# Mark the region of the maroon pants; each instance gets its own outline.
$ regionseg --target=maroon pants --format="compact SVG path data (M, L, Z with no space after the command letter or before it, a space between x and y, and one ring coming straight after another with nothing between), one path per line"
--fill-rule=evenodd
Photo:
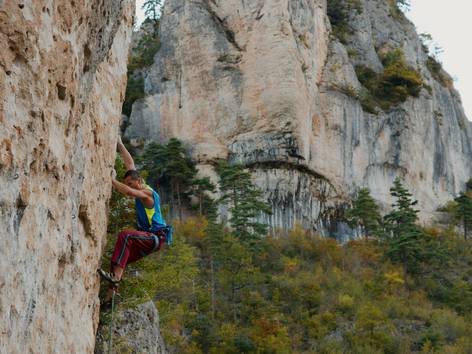
M126 230L119 233L111 260L112 265L118 265L124 269L128 263L134 262L153 252L159 250L161 246L161 241L158 236L148 232L130 230Z

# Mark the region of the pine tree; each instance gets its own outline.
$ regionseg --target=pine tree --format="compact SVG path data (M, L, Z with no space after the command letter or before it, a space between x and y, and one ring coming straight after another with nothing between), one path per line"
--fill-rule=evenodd
M270 205L262 200L262 192L253 185L251 178L251 173L242 166L238 165L230 165L225 161L218 161L216 168L220 178L219 184L221 195L219 202L227 204L231 215L229 222L233 229L235 234L242 240L248 242L259 238L267 233L267 225L258 222L257 219L262 213L270 214L271 210Z
M216 221L216 210L213 210L209 217L208 224L206 231L206 247L208 251L208 265L207 270L209 271L210 281L211 316L213 319L217 310L217 299L218 285L216 281L216 275L219 269L219 266L222 261L222 248L224 233L224 226Z
M216 186L212 183L208 177L202 178L197 178L193 180L192 185L192 190L191 194L197 198L198 202L198 210L200 216L205 215L210 215L216 206L214 201L209 194L216 193Z
M194 162L187 154L182 143L178 139L172 138L166 145L162 145L155 143L149 145L139 160L145 169L149 171L149 179L152 184L158 184L162 187L161 191L165 197L167 193L171 203L173 216L177 213L182 221L182 212L184 203L188 198L193 181L197 173Z
M392 197L396 198L396 202L391 206L395 209L384 217L386 227L388 248L386 254L394 261L402 263L405 272L411 273L418 270L418 266L425 256L424 240L422 232L416 224L418 211L414 207L418 202L412 199L412 195L403 185L401 179L397 177L394 182L390 190Z
M157 143L150 143L145 149L143 154L137 160L139 164L149 172L149 182L154 186L157 182L164 185L169 181L166 181L164 173L169 157L165 146Z
M368 188L361 188L358 193L356 198L353 202L353 207L346 212L350 226L356 226L361 228L366 238L372 235L379 236L381 232L381 226L380 224L381 216L379 212L379 208L375 201L371 196Z
M165 171L171 182L172 197L176 196L179 215L180 220L182 220L182 213L183 199L188 197L188 192L197 173L195 165L191 158L187 155L181 142L177 139L173 138L168 143L166 147L168 158Z
M464 239L467 240L469 231L472 226L472 199L470 195L470 191L465 193L461 193L461 195L454 200L457 204L455 208L455 213L458 219L462 221L463 228L464 232Z
M466 192L472 192L472 179L469 179L466 183Z

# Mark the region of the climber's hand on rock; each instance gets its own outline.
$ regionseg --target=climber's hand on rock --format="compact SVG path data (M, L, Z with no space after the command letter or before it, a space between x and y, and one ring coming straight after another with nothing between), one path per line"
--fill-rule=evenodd
M120 135L118 135L117 144L119 145L123 145L122 140Z
M111 177L113 181L114 180L116 179L116 171L114 168L111 173Z

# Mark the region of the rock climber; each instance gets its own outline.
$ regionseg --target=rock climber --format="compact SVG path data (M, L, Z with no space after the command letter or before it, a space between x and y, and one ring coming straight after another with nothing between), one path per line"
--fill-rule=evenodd
M135 198L137 225L138 230L126 230L119 233L115 245L113 254L111 260L111 271L108 272L102 269L98 270L99 275L110 283L107 295L103 303L104 306L109 306L112 298L113 292L117 290L120 281L127 264L138 260L150 254L159 250L166 244L167 238L171 237L171 227L167 226L161 213L159 194L145 183L136 170L134 160L122 142L121 137L118 138L117 148L124 162L127 171L124 176L123 183L116 180L116 174L113 170L112 177L112 185L118 192L126 196Z

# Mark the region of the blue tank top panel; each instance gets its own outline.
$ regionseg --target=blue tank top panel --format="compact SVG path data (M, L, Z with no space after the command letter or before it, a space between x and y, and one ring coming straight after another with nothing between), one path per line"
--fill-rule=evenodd
M138 229L141 231L154 232L161 228L167 226L162 216L160 205L160 199L158 193L156 192L150 187L146 185L147 188L152 191L154 200L154 204L153 208L149 209L144 206L140 199L136 198L135 201L137 221Z

